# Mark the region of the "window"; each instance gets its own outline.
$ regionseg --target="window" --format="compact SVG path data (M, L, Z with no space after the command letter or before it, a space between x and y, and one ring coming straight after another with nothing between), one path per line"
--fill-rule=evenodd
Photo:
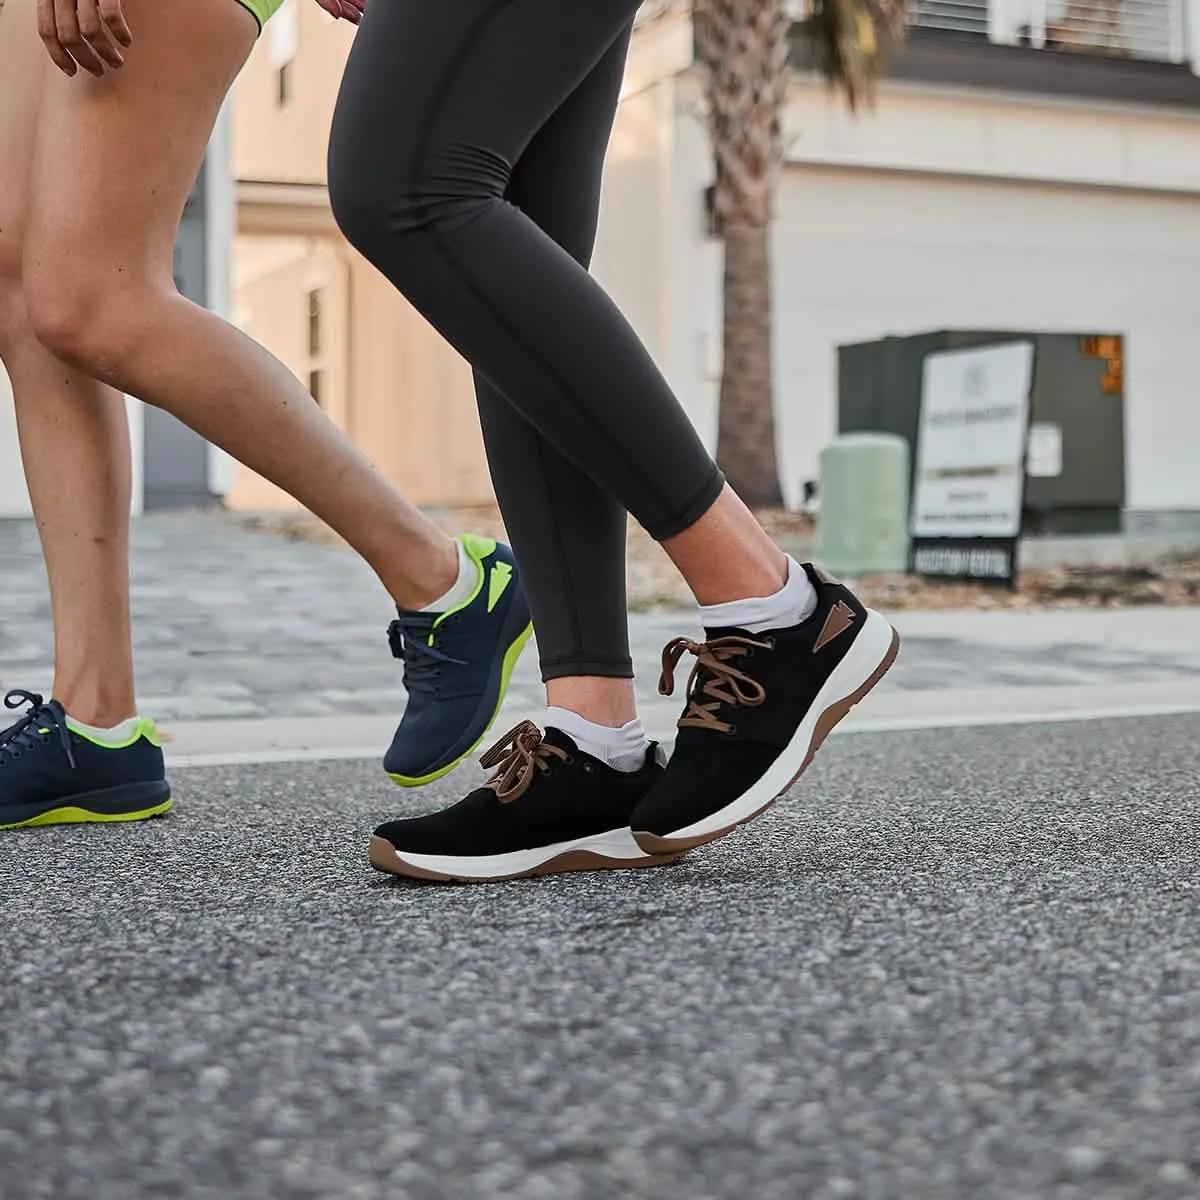
M294 75L293 66L298 46L298 23L295 0L286 0L268 26L270 61L276 72L277 106L283 108L291 101L294 89Z
M311 358L318 358L322 352L322 320L323 290L318 288L309 291L307 295L308 345L308 353Z
M912 10L912 25L959 35L976 35L999 44L1131 58L1137 60L1182 62L1186 56L1184 42L1184 7L1180 0L915 0Z
M308 389L314 401L323 407L329 404L333 398L328 394L327 375L330 364L327 356L329 351L329 333L327 322L326 287L323 280L307 287L301 294L304 343L307 349L305 366L307 370Z
M285 63L277 70L277 106L283 108L289 103L291 96L291 63Z

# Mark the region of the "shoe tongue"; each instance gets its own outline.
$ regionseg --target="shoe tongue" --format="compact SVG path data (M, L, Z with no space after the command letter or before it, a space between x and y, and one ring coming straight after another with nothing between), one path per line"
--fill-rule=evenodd
M441 614L434 612L428 612L420 610L406 610L397 606L396 610L400 621L406 629L412 629L432 626Z

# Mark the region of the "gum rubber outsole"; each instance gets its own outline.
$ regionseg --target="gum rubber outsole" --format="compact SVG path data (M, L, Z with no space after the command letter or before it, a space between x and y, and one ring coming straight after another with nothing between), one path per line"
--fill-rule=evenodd
M638 869L671 865L683 857L680 852L634 860L617 860L586 850L569 851L527 870L493 876L461 875L431 871L406 862L391 843L379 836L372 836L369 846L369 862L375 870L389 875L427 882L467 884L499 882L546 875L581 871Z
M764 803L749 814L715 831L688 837L659 836L649 832L634 830L634 839L644 852L651 855L681 854L724 837L739 827L756 819L776 804L806 771L829 734L874 688L890 670L898 655L900 647L900 635L893 629L890 648L874 673L851 695L829 706L818 720L805 758L797 771L785 785Z

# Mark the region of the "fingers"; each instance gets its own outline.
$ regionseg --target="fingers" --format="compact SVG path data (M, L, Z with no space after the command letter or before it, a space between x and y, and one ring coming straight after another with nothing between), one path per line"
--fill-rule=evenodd
M55 20L58 43L80 67L97 77L105 73L102 60L84 39L81 31L79 7L88 0L55 0ZM92 0L93 7L96 0Z
M121 0L100 0L99 9L101 18L110 34L121 47L129 47L132 43L132 34L124 16Z
M120 0L38 0L38 24L39 34L52 60L67 76L75 76L78 66L96 76L102 76L107 68L119 69L125 63L117 42L118 33L112 31L106 17L115 21L122 36L131 40L121 9ZM108 11L101 13L101 4Z
M325 11L336 18L347 20L357 25L361 21L365 0L316 0L319 6Z
M75 76L78 67L59 39L57 24L56 0L38 0L38 9L37 14L39 35L50 57L57 67L69 76Z
M124 65L124 58L100 11L100 0L77 0L78 26L82 47L67 43L67 47L82 67L91 70L76 51L81 48L88 50L104 64L115 69ZM98 71L92 72L98 74L103 73L103 64Z

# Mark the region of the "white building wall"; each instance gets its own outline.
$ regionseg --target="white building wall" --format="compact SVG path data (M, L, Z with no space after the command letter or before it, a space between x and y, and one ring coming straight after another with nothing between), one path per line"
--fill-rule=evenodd
M668 326L672 313L669 291L672 267L669 252L669 228L673 216L674 186L665 149L675 131L670 112L671 80L632 93L622 104L620 116L612 136L606 167L600 224L593 260L593 271L637 329L660 365L669 354L670 339Z
M781 441L791 468L789 479L815 467L811 455L835 433L836 345L950 327L1126 334L1127 505L1131 509L1200 509L1200 478L1195 469L1200 441L1200 415L1191 345L1200 322L1200 202L1184 197L892 174L883 176L816 168L793 168L786 181L777 245Z
M1125 333L1128 339L1126 395L1129 508L1137 510L1200 509L1200 413L1190 346L1200 322L1200 120L1191 114L897 86L883 90L876 111L853 120L820 84L796 83L787 117L790 163L781 191L776 231L777 407L783 487L794 502L836 426L836 347L839 343L948 327ZM702 199L712 173L696 77L675 79L673 132L654 138L639 113L640 145L657 144L670 165L670 211L654 210L655 235L666 238L670 254L606 256L600 271L621 299L665 290L667 313L650 322L636 304L626 307L710 445L714 436L720 328L720 255L704 233ZM606 207L604 245L643 237L644 208L614 196ZM618 140L636 121L626 102L618 121ZM610 171L609 189L621 184Z
M30 510L28 494L22 472L15 416L11 398L11 388L2 366L0 366L0 518L28 515Z
M10 382L0 365L0 519L29 517L31 513L30 500L23 473ZM132 515L142 513L144 492L143 477L143 407L140 402L127 398L127 408L130 424L132 471Z

